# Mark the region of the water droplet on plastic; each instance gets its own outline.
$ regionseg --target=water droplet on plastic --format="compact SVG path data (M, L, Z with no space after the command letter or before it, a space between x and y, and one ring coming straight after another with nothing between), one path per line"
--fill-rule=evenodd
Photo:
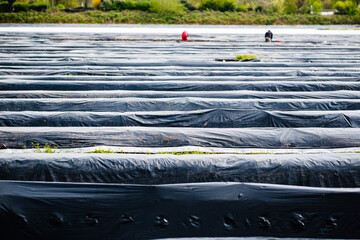
M243 198L244 194L243 193L239 193L238 196L239 201L241 198Z

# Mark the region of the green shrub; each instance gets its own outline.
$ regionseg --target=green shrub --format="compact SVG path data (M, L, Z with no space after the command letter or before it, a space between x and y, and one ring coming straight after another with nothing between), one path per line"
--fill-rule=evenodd
M0 12L10 12L11 10L9 5L8 2L0 2Z
M244 12L248 11L249 7L249 4L244 5L246 4L243 4L239 5L237 8L236 6L236 11L239 12Z
M235 11L236 9L236 0L201 0L199 9L202 10L206 10L223 11L221 12L228 11Z
M112 1L110 0L102 0L98 7L99 11L100 10L106 11L111 9L110 8L112 5Z
M59 4L55 6L57 7L55 8L60 9L65 9L65 6L63 4Z
M121 11L128 10L135 10L148 11L150 8L150 3L146 1L133 1L127 0L125 1L115 1L111 4L110 9L111 10Z
M278 13L280 13L284 11L284 1L280 0L275 0L271 1L269 5L265 10L269 12Z
M195 7L190 3L186 0L181 0L181 4L184 5L184 6L187 10L192 11L197 10L196 7Z
M41 12L39 11L45 11L47 8L47 4L45 3L39 3L41 4L35 5L32 6L32 10L33 10Z
M14 5L14 12L26 12L30 10L39 11L44 11L48 8L47 7L46 3L41 3L37 5L25 3L26 2L15 2Z
M22 2L15 2L13 6L14 6L14 12L28 11L30 9L30 5L28 3Z
M162 13L172 13L179 14L183 12L185 7L181 4L180 4L178 0L151 0L150 5L150 10L151 12Z
M288 14L293 14L297 12L297 7L294 0L285 0L284 3L284 12Z
M312 8L313 12L318 13L322 11L320 10L324 8L324 6L321 1L318 0L312 3Z
M133 2L132 9L133 10L149 11L150 7L150 3L147 1L135 1L137 2Z
M334 5L333 7L339 11L339 13L344 14L351 15L355 15L360 12L359 11L359 10L354 2L348 1L343 2L341 1L337 1Z

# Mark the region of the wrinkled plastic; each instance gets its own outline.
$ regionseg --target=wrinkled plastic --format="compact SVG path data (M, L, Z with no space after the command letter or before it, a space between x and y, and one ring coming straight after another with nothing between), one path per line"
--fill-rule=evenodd
M135 185L52 183L26 182L0 181L0 226L7 226L2 229L2 234L10 239L62 239L70 237L74 239L110 239L147 239L177 237L199 237L252 236L336 238L359 238L359 233L360 189L338 189L334 188L324 189L304 187L259 184L225 183L184 184L172 185Z
M56 145L59 148L75 148L104 145L108 146L131 147L168 147L189 146L212 147L235 148L261 148L276 149L280 148L287 149L316 149L341 148L360 147L360 128L179 128L175 127L169 128L164 127L160 128L146 127L39 127L0 127L0 141L9 148L31 148L33 143L38 143L42 146L46 144Z
M285 127L289 128L296 127L312 127L335 128L358 128L360 125L360 111L295 111L284 112L278 111L244 110L229 109L207 109L209 110L186 111L165 111L131 112L122 113L112 112L87 112L83 111L79 112L31 112L27 111L17 112L3 112L0 118L0 126L22 127L31 126L72 127L78 126L81 127L124 126L168 127L183 127L226 128L268 127ZM162 107L162 104L157 105Z
M338 91L303 92L275 92L253 91L242 90L236 91L225 91L221 92L215 91L181 91L177 92L171 91L124 91L120 90L108 91L43 91L36 90L32 91L1 91L0 98L56 98L60 99L83 98L125 98L132 97L153 99L154 98L163 98L186 97L212 98L239 99L282 99L280 98L289 99L360 99L360 91L348 91L344 90Z
M117 99L35 99L2 99L0 103L0 111L80 111L85 112L89 111L94 112L126 112L169 111L186 111L220 109L261 110L296 111L319 110L317 111L354 110L360 110L360 100L356 99L339 99L335 100L331 99L280 99L236 99L188 98L160 98L156 99L136 98L123 98L119 100Z
M264 43L263 35L266 30L256 26L249 28L238 26L184 26L26 25L2 25L0 29L0 148L11 148L0 150L0 175L0 188L0 239L91 239L153 239L191 237L254 237L333 238L360 238L359 154L334 154L334 148L360 147L359 113L360 83L359 30L324 30L333 26L289 27L271 26L274 36L274 43ZM247 148L295 151L299 154L273 155L202 155L78 154L64 153L69 149L101 145L140 148L198 146L217 148ZM49 154L9 154L18 151L36 151L37 144L42 147L46 144L56 145L63 153ZM256 54L256 61L240 62L222 62L215 59L234 59L237 54ZM190 42L179 42L180 32L187 30L191 36ZM283 185L249 184L240 182L267 183L279 183ZM233 181L238 183L214 183L214 181ZM318 186L323 188L313 188L304 186ZM154 33L151 40L148 32Z
M360 91L360 82L329 82L325 81L303 82L299 79L299 82L286 82L278 81L270 82L266 81L252 82L241 82L239 81L227 82L199 81L189 82L177 81L173 81L165 83L162 81L81 81L38 81L18 80L9 82L7 81L0 81L0 90L40 90L38 89L47 90L80 91L107 90L130 90L141 91L145 90L158 91L226 91L241 90L264 91L332 91L347 90ZM354 75L358 75L356 72Z
M229 155L225 154L199 155L182 155L160 154L155 155L133 154L59 154L32 153L34 154L14 154L8 155L0 154L0 179L5 180L37 181L68 182L115 183L138 184L165 184L205 182L242 182L265 183L320 187L360 187L360 154L291 154L275 155L271 154L251 155Z

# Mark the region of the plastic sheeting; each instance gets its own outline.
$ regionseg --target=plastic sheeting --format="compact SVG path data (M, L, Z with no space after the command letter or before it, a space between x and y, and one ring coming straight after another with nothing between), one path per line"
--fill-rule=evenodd
M360 126L360 111L338 111L328 112L324 111L320 112L302 112L289 112L250 110L220 109L189 111L183 112L177 111L129 112L125 113L103 112L30 112L2 112L0 118L0 126L17 126L21 127L30 126L51 126L55 127L78 126L96 127L107 126L122 126L175 127L195 127L218 128L264 127L315 127L342 128L351 127L356 128Z
M192 82L174 81L166 83L159 81L129 81L125 82L115 81L60 81L34 81L20 80L8 82L6 81L0 81L0 90L54 90L77 91L85 91L101 90L105 91L112 90L132 90L141 91L145 90L160 91L226 91L241 90L264 91L332 91L345 90L360 91L360 82L326 82L328 81L301 82L300 78L298 82L282 82L278 81L270 82L266 81L252 82L241 82L237 81L229 82L221 82L215 83L212 81L196 81Z
M5 180L37 181L68 182L115 183L138 184L163 184L209 182L242 182L265 183L320 187L360 187L360 154L294 154L274 155L270 154L254 155L234 155L228 154L196 155L183 155L159 154L155 155L133 154L44 154L34 153L32 154L14 154L8 155L0 154L0 179Z
M191 26L91 26L33 26L5 25L0 27L0 147L5 148L0 155L0 179L0 198L0 217L1 235L8 239L139 239L194 237L246 237L250 236L308 238L360 238L359 179L359 154L333 154L334 148L360 147L359 113L360 61L358 31L327 30L323 27L294 27L288 28L271 26L277 42L265 43L259 28L246 29L240 26L192 27L190 42L180 42L178 31ZM305 149L301 154L274 155L190 155L186 156L131 154L77 154L65 153L66 149L99 145L140 148L201 146L205 147L271 149L275 151ZM64 149L58 154L10 154L24 147L31 148L33 144L50 144ZM214 59L234 59L237 54L255 54L259 59L247 62L219 62ZM213 183L224 181L263 183L279 183L283 185L273 185L242 183ZM305 154L306 150L315 153L317 149L328 149L329 154ZM322 188L283 186L286 184L326 187Z
M70 111L80 111L84 112L88 111L95 112L137 112L158 111L189 111L211 109L225 109L254 110L256 109L263 110L294 111L299 110L307 111L308 110L320 110L325 111L334 110L360 110L360 99L339 99L335 100L331 99L257 99L236 99L188 98L161 98L157 99L135 98L123 98L121 99L39 99L35 100L31 99L2 99L0 103L0 111Z
M168 91L121 91L123 90L113 91L38 91L2 91L0 95L0 99L7 98L63 98L69 99L74 98L126 98L131 97L152 99L153 98L191 97L237 99L247 99L251 98L256 99L282 99L280 98L289 99L360 99L360 91L348 91L344 90L340 91L306 92L271 92L238 90L240 91L225 91L221 92L215 91L195 91L191 92L183 91L178 92Z
M6 239L62 239L66 238L83 239L86 235L86 239L148 239L172 237L187 237L260 236L291 237L356 238L360 237L359 222L359 211L360 193L359 189L325 189L302 187L258 184L224 183L157 185L144 186L140 185L47 183L0 181L0 222L3 236L10 236Z
M9 148L17 148L32 147L32 142L42 145L49 144L57 146L59 148L75 148L104 145L109 146L132 147L166 147L189 146L236 148L262 148L275 149L280 148L289 149L343 148L360 147L360 128L245 128L178 128L174 127L170 128L136 127L32 127L0 127L0 141Z

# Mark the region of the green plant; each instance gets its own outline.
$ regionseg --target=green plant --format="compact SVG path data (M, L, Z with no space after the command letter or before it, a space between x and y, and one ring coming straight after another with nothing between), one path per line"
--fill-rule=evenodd
M93 151L89 151L88 153L118 153L117 151L113 151L109 148L106 150L101 148L101 147L99 148L98 148Z
M150 5L150 11L152 12L159 13L163 13L180 14L184 12L185 8L182 4L180 4L178 0L151 0Z
M51 146L51 144L46 143L44 146L44 150L42 150L40 144L38 143L31 142L31 145L34 150L35 153L54 153L57 151L53 150L58 148L54 145L55 146Z
M47 153L54 153L57 152L53 149L52 149L50 144L45 144L44 149L45 149L44 152ZM56 149L58 147L54 146L52 147Z
M247 54L244 54L240 55L236 55L236 59L237 61L241 61L255 59L258 57L255 55Z
M196 151L182 151L178 152L175 151L171 152L159 152L155 154L167 154L180 155L195 154L219 154L217 153L210 152Z
M36 153L41 153L42 152L40 148L40 144L39 143L35 144L34 142L31 142L32 148L36 150L33 151Z

